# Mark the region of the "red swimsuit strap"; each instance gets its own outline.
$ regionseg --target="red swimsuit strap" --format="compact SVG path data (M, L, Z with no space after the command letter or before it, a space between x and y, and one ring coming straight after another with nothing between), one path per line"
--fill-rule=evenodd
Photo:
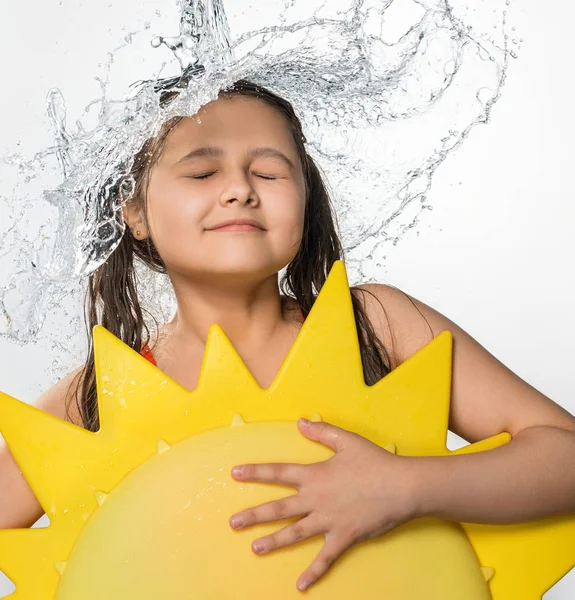
M141 355L155 366L157 366L157 364L153 355L147 343L142 346L141 353L140 351ZM305 317L302 310L300 306L298 305L299 310L302 318L302 321L305 321Z
M157 367L156 362L150 349L147 343L142 346L141 353L141 355L145 358L155 366Z

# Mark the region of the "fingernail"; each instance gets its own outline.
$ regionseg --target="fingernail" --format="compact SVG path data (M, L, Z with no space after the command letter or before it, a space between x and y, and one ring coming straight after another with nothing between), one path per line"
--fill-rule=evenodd
M308 419L304 418L300 418L300 421L301 425L305 426L309 426L311 423Z
M242 466L235 466L232 470L232 476L237 477L241 477L243 470Z
M254 542L252 545L253 551L259 554L263 553L265 550L264 544L261 542Z
M231 522L232 527L237 528L239 528L243 526L244 522L243 517L239 516L236 516L232 517Z
M308 587L309 583L304 581L305 582L299 582L297 586L298 590L303 591L305 591Z

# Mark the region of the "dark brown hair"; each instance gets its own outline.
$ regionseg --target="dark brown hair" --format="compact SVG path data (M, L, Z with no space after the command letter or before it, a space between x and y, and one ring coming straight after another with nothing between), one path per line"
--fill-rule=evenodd
M92 333L93 327L99 323L137 352L149 341L150 335L138 297L134 264L135 257L154 271L166 274L166 268L151 239L138 240L126 231L117 247L104 264L89 276L86 300L86 324L89 341L89 353L83 369L79 376L75 397L84 427L95 432L99 428ZM288 266L280 284L282 292L296 299L305 317L309 312L334 262L343 258L343 251L336 229L335 217L327 189L317 165L307 152L301 123L290 103L266 89L242 79L220 93L220 97L250 96L262 100L283 115L292 133L303 169L307 193L303 235L298 253ZM389 373L391 369L390 356L375 333L358 294L361 290L354 288L351 293L360 346L365 381L370 386ZM131 174L135 181L134 201L139 203L145 218L147 185L150 169L158 159L168 135L181 119L177 117L165 123L159 134L145 143L135 158ZM161 103L169 102L178 92L167 89L161 98Z

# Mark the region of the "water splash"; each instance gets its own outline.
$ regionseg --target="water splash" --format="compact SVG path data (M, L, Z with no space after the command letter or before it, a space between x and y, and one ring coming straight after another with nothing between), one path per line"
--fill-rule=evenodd
M163 122L175 115L192 115L233 81L246 77L291 100L303 123L309 152L319 162L331 185L352 282L362 277L362 265L381 244L394 243L418 223L436 168L463 143L475 125L489 122L490 113L501 92L511 55L506 32L506 0L485 0L470 7L441 0L405 0L399 20L391 0L350 0L343 2L296 1L242 4L242 9L226 13L222 0L181 0L180 36L153 38L152 46L170 48L178 64L179 75L137 83L122 100L107 98L108 78L101 79L102 96L91 104L99 107L97 126L86 129L78 122L74 131L67 125L65 100L57 89L48 94L47 105L56 144L28 161L16 154L1 161L0 272L6 274L0 282L0 334L16 343L27 343L45 335L61 357L53 375L60 375L80 355L71 340L81 329L81 302L87 274L98 268L115 249L126 231L119 210L133 192L134 183L129 176L134 155ZM139 268L144 303L163 322L169 317L174 306L168 282ZM250 31L250 13L258 7L279 15L264 27ZM159 97L171 89L180 94L169 106L160 106ZM71 331L52 330L64 317Z
M160 36L153 39L151 43L153 47L158 47L162 44L166 45L174 54L179 62L182 72L204 70L208 63L208 68L223 67L234 59L230 49L230 31L222 0L180 0L180 36L165 38Z

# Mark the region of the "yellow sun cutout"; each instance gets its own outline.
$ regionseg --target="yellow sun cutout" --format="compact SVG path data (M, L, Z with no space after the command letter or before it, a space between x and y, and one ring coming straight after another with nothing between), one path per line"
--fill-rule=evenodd
M337 262L270 389L261 389L218 325L211 327L198 387L190 393L101 327L93 329L101 430L93 434L0 393L0 430L52 523L45 529L0 531L0 568L17 585L14 600L152 600L163 599L240 600L267 597L290 600L301 597L294 583L318 552L324 540L316 538L261 557L250 552L250 541L278 528L277 522L238 532L229 528L228 519L235 512L294 492L290 488L234 481L229 474L235 464L255 462L314 462L328 458L332 451L299 435L295 422L300 416L317 417L360 434L387 449L405 455L447 455L491 449L510 440L506 433L451 453L446 447L450 398L452 338L446 331L374 386L365 385L348 283L343 263ZM449 523L434 519L417 519L377 539L357 545L340 558L326 576L306 593L311 599L420 600L536 600L575 565L575 518L557 518L524 525L490 526Z

